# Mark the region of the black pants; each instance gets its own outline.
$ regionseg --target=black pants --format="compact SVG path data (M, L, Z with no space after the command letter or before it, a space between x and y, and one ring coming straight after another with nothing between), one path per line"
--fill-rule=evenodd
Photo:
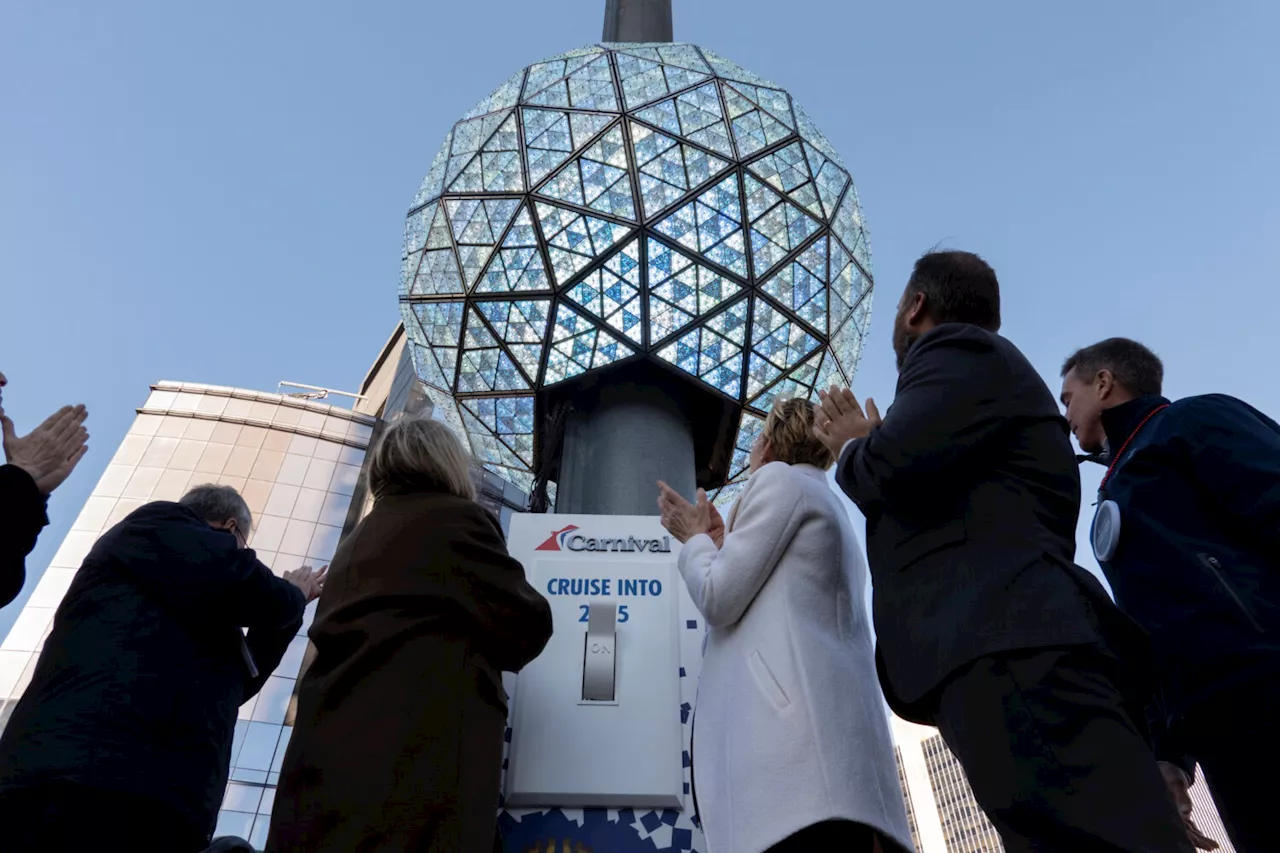
M0 794L0 847L7 853L48 853L55 851L121 850L130 853L198 853L208 846L208 832L192 826L190 822L160 803L131 795L73 785L52 785Z
M769 848L765 853L871 853L874 836L873 830L861 824L849 821L826 821L803 829Z
M1280 681L1270 679L1238 686L1221 692L1197 706L1187 715L1185 740L1199 762L1223 822L1237 853L1269 853L1280 850L1280 823L1276 818L1275 783L1269 780L1280 763L1280 742L1275 729L1280 716Z
M1125 695L1123 667L1113 657L1092 646L1010 653L981 659L960 671L940 688L936 720L941 734L963 766L975 798L1000 833L1008 853L1102 853L1192 853L1193 849L1156 763Z

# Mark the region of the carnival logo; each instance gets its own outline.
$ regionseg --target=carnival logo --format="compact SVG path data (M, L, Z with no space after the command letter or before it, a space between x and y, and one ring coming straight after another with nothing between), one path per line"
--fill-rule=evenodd
M664 536L660 539L638 539L634 537L618 538L591 538L580 535L572 535L580 528L572 524L554 532L546 540L534 549L539 551L604 552L624 552L671 553L670 536Z
M561 551L564 545L565 538L571 533L579 528L575 525L571 524L561 529L553 532L550 537L538 546L535 550L544 551Z

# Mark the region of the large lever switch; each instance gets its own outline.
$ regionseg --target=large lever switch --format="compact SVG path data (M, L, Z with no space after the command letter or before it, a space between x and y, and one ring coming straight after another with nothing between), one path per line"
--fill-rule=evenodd
M594 601L589 604L588 628L584 640L584 661L582 691L582 700L587 701L616 702L616 641L617 603L607 601Z

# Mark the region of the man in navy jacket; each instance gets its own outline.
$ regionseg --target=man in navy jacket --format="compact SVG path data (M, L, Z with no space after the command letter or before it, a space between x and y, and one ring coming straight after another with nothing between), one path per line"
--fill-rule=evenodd
M1094 549L1119 606L1151 633L1163 700L1155 721L1156 751L1185 813L1191 807L1185 791L1199 762L1234 846L1239 853L1280 850L1280 825L1274 820L1272 786L1263 781L1280 760L1280 743L1273 729L1280 717L1280 425L1240 400L1216 393L1171 402L1162 396L1163 365L1153 352L1137 342L1115 337L1078 351L1063 364L1062 404L1080 447L1108 464L1093 527Z
M0 819L6 852L95 849L114 844L136 852L193 853L207 846L227 780L237 708L260 689L301 627L305 604L319 595L324 576L305 567L278 579L245 545L252 518L242 498L228 486L197 486L178 503L156 502L139 508L97 540L60 605L31 681L0 738Z

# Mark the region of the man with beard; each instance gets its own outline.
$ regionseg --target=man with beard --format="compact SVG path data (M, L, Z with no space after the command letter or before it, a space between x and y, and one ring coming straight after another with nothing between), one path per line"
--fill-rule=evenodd
M997 827L1008 851L1111 851L1190 852L1191 844L1144 735L1145 690L1134 676L1145 668L1141 632L1115 608L1097 579L1073 563L1080 492L1078 469L1065 421L1044 381L1015 346L1000 336L999 286L992 267L971 252L940 251L919 258L899 304L893 338L900 373L894 404L882 419L870 398L865 413L847 388L824 392L814 432L837 456L836 481L867 517L867 548L874 586L873 607L880 681L892 709L909 720L936 726L963 766L977 800Z

